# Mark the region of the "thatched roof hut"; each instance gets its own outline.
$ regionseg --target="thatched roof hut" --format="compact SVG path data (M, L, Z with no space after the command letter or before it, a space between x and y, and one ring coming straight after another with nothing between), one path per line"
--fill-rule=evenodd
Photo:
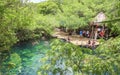
M98 13L96 17L95 16L94 21L89 24L91 25L100 25L100 22L105 21L106 17L104 13L103 12L99 12L101 13Z

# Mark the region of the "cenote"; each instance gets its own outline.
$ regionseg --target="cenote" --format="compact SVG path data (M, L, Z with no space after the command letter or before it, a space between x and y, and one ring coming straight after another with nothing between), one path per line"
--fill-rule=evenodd
M5 67L2 67L2 69L0 71L1 72L0 75L40 75L42 74L38 74L40 69L41 68L43 64L41 60L41 58L44 58L46 53L51 49L50 45L50 41L46 40L48 41L42 40L37 40L39 41L26 42L22 42L20 45L19 43L13 46L9 54L10 54L7 59L8 60L3 60L5 61L1 64ZM62 68L66 70L63 71L63 75L74 75L73 72L73 70L75 74L75 72L71 66L67 67L67 69L65 69L66 64L62 63L59 61L57 61L56 68L57 71L59 67L61 70ZM50 71L52 72L47 72L47 75L61 75L59 71L58 70L56 74L51 73L54 71ZM118 75L120 75L119 73L119 69L116 68L118 67L114 65L114 69ZM111 75L110 72L104 71L103 71L102 75ZM85 73L85 75L98 75L96 74L98 73L94 74L90 72L86 72L88 73ZM89 52L85 52L87 51L87 48L84 53L83 51L83 54L85 54L89 55ZM82 65L81 63L81 67L85 66L84 65L82 61L81 60ZM69 44L71 43L67 43L65 44ZM78 49L81 47L77 47ZM91 60L90 57L89 59ZM75 60L77 59L72 59ZM82 49L84 49L83 47ZM66 59L65 61L67 61Z
M49 41L45 41L41 40L36 42L38 43L37 44L33 46L31 42L24 42L20 44L15 45L12 49L10 54L10 58L9 56L8 59L3 62L3 65L6 66L2 68L2 74L0 74L1 75L37 75L37 71L40 67L42 65L40 60L43 56L44 58L45 53L50 49L49 45ZM9 73L8 71L9 69Z

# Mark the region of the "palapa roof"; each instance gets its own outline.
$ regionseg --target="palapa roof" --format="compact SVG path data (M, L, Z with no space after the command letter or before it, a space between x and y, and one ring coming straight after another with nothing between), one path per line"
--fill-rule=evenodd
M104 21L105 21L106 17L104 13L103 12L99 12L101 13L97 13L99 14L95 17L95 21L93 22L99 22L97 23Z
M100 22L105 21L106 17L104 13L103 12L99 12L101 13L98 13L96 17L95 16L93 23L92 21L90 25L100 25Z

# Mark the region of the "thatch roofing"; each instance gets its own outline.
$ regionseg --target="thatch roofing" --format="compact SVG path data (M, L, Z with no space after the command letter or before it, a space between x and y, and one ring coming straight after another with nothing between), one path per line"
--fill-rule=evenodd
M93 22L90 23L90 25L100 25L101 22L105 21L106 17L104 13L103 12L99 12L101 13L98 13L96 17L95 17Z
M102 12L98 13L98 14L95 18L94 22L99 22L97 23L104 21L105 21L106 17L104 13Z

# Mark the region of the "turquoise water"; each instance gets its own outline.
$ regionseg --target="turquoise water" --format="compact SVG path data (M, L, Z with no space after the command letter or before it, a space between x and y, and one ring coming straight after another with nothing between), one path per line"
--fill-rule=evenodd
M30 43L23 43L19 45L14 46L11 51L11 54L15 54L14 53L18 55L19 57L20 55L21 63L17 64L18 67L13 69L10 69L9 72L5 72L5 69L3 73L5 75L9 74L9 75L13 74L18 75L37 75L37 72L41 65L42 65L40 59L43 58L46 53L50 48L49 46L49 42L47 41L39 41L38 44L33 46L32 43L28 42ZM8 62L7 60L7 62L6 65ZM10 61L10 58L9 59ZM16 61L17 63L17 60Z
M14 46L12 49L10 55L11 53L10 58L7 58L9 59L5 61L4 64L5 67L2 69L2 74L0 71L0 75L37 75L37 71L38 71L42 64L43 63L39 60L44 57L45 57L45 53L46 54L49 49L50 51L50 46L48 41L39 41L38 44L37 44L33 46L31 42L29 42L23 43L19 45L19 44ZM17 64L17 67L8 69L7 70L8 66L10 60L11 62L11 57L13 53L14 55L12 58L12 62L17 63L19 59L22 59L21 60L21 62ZM72 72L72 70L68 68L68 72L66 70L65 73L66 71L65 75L72 75L74 74L69 72L70 71ZM63 65L58 63L58 66L57 67L65 66L63 63ZM106 72L105 71L104 75L111 75L110 73ZM51 73L51 72L47 74L49 75L54 75ZM95 75L97 74L93 74L91 73L88 75ZM16 58L14 57L18 58L20 58L18 59L14 59ZM60 75L58 74L57 74L55 75ZM120 75L119 73L118 75Z

